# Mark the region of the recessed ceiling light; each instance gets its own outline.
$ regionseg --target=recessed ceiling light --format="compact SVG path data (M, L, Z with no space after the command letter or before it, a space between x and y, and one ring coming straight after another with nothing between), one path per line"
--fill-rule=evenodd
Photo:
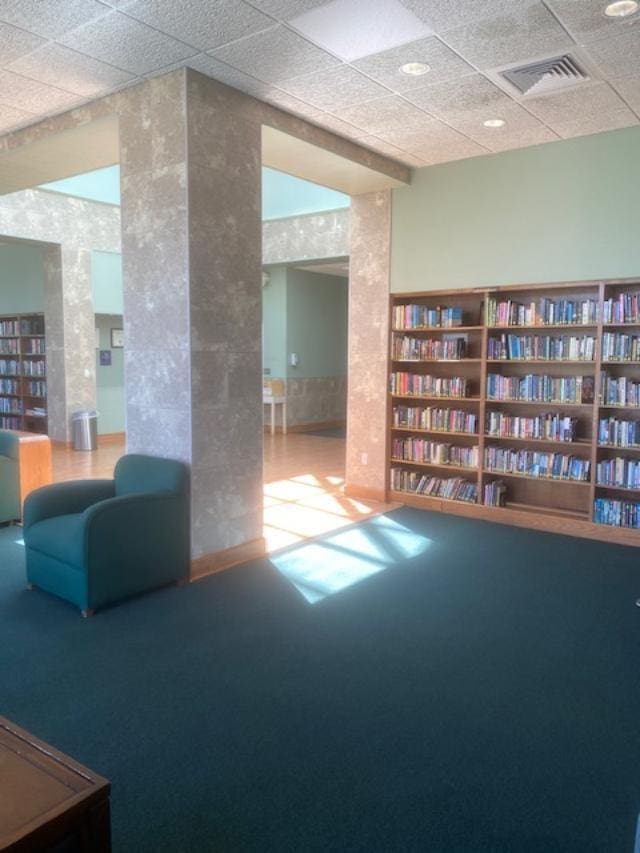
M429 72L431 69L429 65L421 62L409 62L402 65L399 70L404 74L412 76L420 76Z
M635 14L640 8L640 4L635 0L618 0L606 6L603 13L608 17L616 18L629 16Z
M501 128L506 124L505 120L498 118L493 119L488 119L483 122L483 125L488 128Z

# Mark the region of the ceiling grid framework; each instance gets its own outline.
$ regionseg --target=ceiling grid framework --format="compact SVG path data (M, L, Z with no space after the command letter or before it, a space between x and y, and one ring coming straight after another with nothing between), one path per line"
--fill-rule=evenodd
M418 167L631 126L640 123L640 12L623 19L604 16L605 0L11 0L9 0L0 0L0 135L177 67L187 66L407 165ZM522 98L500 82L499 70L565 54L573 56L591 72L589 81L563 91ZM421 63L430 69L418 77L399 71L407 63ZM485 120L503 119L503 127L487 128Z

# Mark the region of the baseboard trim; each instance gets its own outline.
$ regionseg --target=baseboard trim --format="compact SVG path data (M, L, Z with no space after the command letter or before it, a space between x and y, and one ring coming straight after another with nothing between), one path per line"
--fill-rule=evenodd
M116 432L114 433L102 434L98 435L98 446L103 445L115 444L120 443L126 440L126 432Z
M266 540L261 537L230 548L204 555L191 560L190 565L190 580L195 581L212 574L220 572L241 564L264 557L267 553Z
M387 503L387 495L385 489L375 489L367 487L348 484L345 484L344 493L347 497L351 497L356 499L371 500L383 503Z
M287 424L287 433L296 433L320 430L341 428L346 426L346 420L330 420L332 421L314 422L309 422L291 425ZM265 423L264 428L264 433L270 433L271 429L270 425ZM281 425L276 425L276 434L282 434L283 430Z

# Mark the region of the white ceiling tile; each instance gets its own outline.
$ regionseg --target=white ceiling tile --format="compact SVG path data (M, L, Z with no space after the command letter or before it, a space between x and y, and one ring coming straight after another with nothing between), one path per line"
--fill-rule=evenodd
M398 159L404 155L406 155L406 153L396 146L372 135L366 135L357 139L358 144L384 155L396 159Z
M353 139L359 139L368 135L365 131L337 117L327 113L321 113L314 118L315 123L341 136Z
M624 32L631 28L640 29L640 14L627 18L612 18L604 15L603 11L608 0L546 0L547 4L558 17L574 38L579 41L587 41Z
M264 81L277 83L292 77L316 71L320 71L338 64L339 60L282 26L276 26L275 28L246 38L213 51L212 56L248 74Z
M96 0L0 0L0 19L21 28L47 38L55 39L67 31L109 12L109 7Z
M614 116L587 115L563 122L554 123L553 128L561 137L567 139L585 135L589 135L623 128L638 124L638 118L629 110L626 114L621 114Z
M345 60L350 61L431 35L432 30L397 0L335 0L290 19L289 24L317 44Z
M640 116L640 77L635 78L619 79L613 79L611 83L620 95L635 112Z
M0 129L3 133L20 124L25 123L34 118L33 114L0 103Z
M281 88L295 96L323 110L331 111L376 98L384 97L388 94L387 90L350 67L345 65L320 72L316 72L289 80L285 80L280 83Z
M404 94L405 98L435 116L448 120L452 117L459 116L463 117L470 113L496 109L500 107L506 108L515 102L504 92L484 77L478 74L474 74L457 80L430 86Z
M484 70L548 56L570 49L574 43L552 14L538 2L525 8L509 10L498 16L450 30L442 35L444 41L461 54L467 61Z
M615 77L637 76L640 66L640 26L612 37L589 43L586 48L588 54L602 71L608 76Z
M526 107L537 116L551 126L576 120L587 119L592 116L599 117L605 120L609 117L626 116L631 112L618 95L604 82L597 83L581 85L568 90L541 97L526 99Z
M281 21L285 21L292 17L320 6L327 2L327 0L248 0L255 8Z
M0 67L5 66L22 56L34 50L46 41L38 36L0 21Z
M447 122L457 130L479 142L484 144L502 135L522 133L540 129L543 125L541 121L521 106L513 101L505 101L503 103L482 109L472 110L463 114L451 115L447 118ZM489 119L501 119L506 122L502 128L486 128L482 122Z
M477 154L487 152L481 146L445 124L432 118L424 127L414 130L408 128L398 129L386 132L382 135L384 140L410 153L421 156L431 160L436 156L440 159L442 152L448 149L460 156L467 152L466 156L473 156Z
M435 83L473 73L474 69L435 37L430 37L363 58L353 63L355 67L359 69L375 80L396 92L401 93L424 86L428 83ZM401 65L412 62L426 63L430 68L429 72L422 76L411 76L400 71Z
M107 15L73 30L59 40L63 45L117 67L135 74L142 75L187 58L197 52L193 48L116 11L111 11Z
M493 152L497 152L522 148L555 141L559 139L558 135L543 125L525 131L517 132L508 131L503 134L499 132L506 129L504 128L498 129L496 133L492 136L484 136L476 139Z
M180 0L134 0L119 8L125 13L178 39L204 51L220 46L229 42L274 26L273 19L263 14L241 0L217 0L213 10L210 0Z
M401 0L404 6L425 22L436 32L441 32L465 24L496 16L508 12L521 9L535 0Z
M50 43L11 64L8 69L29 78L87 97L111 90L135 79L132 75L84 55L55 44Z
M8 71L0 71L0 103L13 108L35 114L48 114L79 102L80 98L76 95L21 76Z
M396 95L388 97L350 107L337 111L338 117L374 135L378 135L384 131L406 128L412 129L418 129L429 124L431 120L425 113Z

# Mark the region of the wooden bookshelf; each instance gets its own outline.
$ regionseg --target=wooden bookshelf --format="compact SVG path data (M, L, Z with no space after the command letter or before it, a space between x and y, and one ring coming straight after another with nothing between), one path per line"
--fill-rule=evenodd
M411 506L613 542L640 546L640 488L634 488L640 451L640 278L392 294L389 363L388 498ZM486 487L499 481L505 490L502 506L485 503ZM450 496L461 480L463 500ZM605 522L604 506L610 521L624 519L629 526ZM440 393L441 389L456 388L451 397Z
M48 434L46 340L44 314L26 314L0 315L0 429L9 429L42 434Z

